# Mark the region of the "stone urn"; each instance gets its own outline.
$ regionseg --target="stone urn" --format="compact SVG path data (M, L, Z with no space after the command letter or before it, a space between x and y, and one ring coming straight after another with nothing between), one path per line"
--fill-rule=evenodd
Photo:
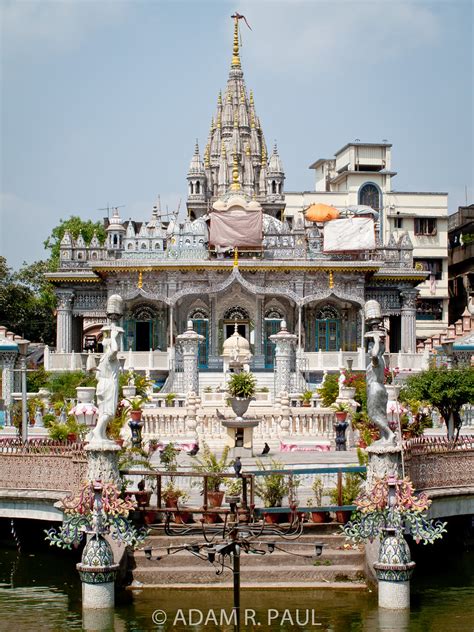
M123 386L122 389L123 396L125 399L129 399L133 398L136 394L136 386L132 385L127 385L129 386Z
M246 398L234 397L230 398L230 402L233 412L236 414L237 418L242 419L244 415L247 411L250 404L253 398Z
M94 403L95 390L96 391L95 387L76 387L76 395L78 403Z
M95 391L97 390L93 387L76 387L77 400L77 404L70 410L70 414L73 414L80 425L86 425L91 430L95 426L99 409L94 404Z

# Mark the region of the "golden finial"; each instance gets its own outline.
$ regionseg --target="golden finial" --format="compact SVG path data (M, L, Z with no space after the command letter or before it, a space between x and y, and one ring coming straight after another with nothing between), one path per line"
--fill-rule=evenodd
M240 190L239 174L238 161L238 157L235 147L234 149L233 157L232 178L232 183L230 189L234 191L236 191Z
M238 111L239 110L235 109L234 114L234 128L238 128Z
M219 91L218 96L218 106L222 106L222 93L223 92Z
M206 146L204 156L204 166L207 168L211 167L210 166L210 147L209 142Z
M214 117L212 117L211 120L211 130L214 130L216 125L215 122Z
M217 116L217 121L216 126L219 130L221 127L221 112L220 109Z
M138 289L142 289L143 285L143 277L142 272L140 269L138 278L137 287Z
M245 95L243 90L240 95L240 102L241 104L245 104Z
M245 152L247 156L250 156L251 154L250 146L249 143L247 143L245 148Z
M333 289L334 288L334 284L333 271L331 270L329 270L329 289Z
M231 67L234 68L241 68L240 56L239 53L239 35L238 22L239 18L237 14L233 16L234 18L234 28L233 49L233 53Z
M236 246L234 249L234 257L233 266L234 268L238 268L238 249Z
M267 164L267 154L266 147L264 142L262 142L262 155L261 164L266 166Z
M227 94L227 101L228 103L232 103L232 96L230 92L230 90Z
M253 90L250 90L250 95L249 99L250 105L254 106L254 101Z

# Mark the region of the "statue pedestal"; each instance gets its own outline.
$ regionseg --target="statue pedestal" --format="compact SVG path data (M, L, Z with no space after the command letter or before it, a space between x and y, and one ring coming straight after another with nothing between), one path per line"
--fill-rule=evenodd
M369 459L367 470L366 491L370 490L373 486L376 479L381 479L391 475L396 477L397 479L401 478L401 455L402 449L401 445L387 445L377 442L367 448Z
M87 477L89 481L95 481L99 480L103 483L112 483L120 488L121 482L118 465L118 454L121 448L114 441L104 441L86 445L85 449L88 465Z
M232 457L253 457L253 429L259 424L259 420L250 420L237 417L236 419L228 420L222 420L221 423L227 430L227 444L230 449L230 453Z

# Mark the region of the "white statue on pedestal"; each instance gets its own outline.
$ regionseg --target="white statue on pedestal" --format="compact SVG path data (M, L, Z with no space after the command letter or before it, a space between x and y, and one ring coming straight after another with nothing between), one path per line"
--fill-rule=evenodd
M118 358L118 353L120 346L120 337L124 330L115 324L122 314L122 300L120 296L114 295L109 298L107 305L107 315L112 324L102 327L103 338L102 342L104 350L97 369L97 386L96 390L97 404L99 410L97 423L92 432L89 445L106 444L111 443L107 436L106 430L109 422L114 418L118 402L120 364Z

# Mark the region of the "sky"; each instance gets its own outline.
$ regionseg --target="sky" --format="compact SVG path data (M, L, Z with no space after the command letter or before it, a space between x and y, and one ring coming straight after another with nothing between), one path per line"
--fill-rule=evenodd
M254 91L256 108L269 148L276 139L286 173L286 191L313 190L315 181L308 166L318 158L329 158L348 141L393 142L392 165L397 174L392 187L400 191L440 191L449 193L449 212L474 201L473 126L473 3L469 0L404 0L343 1L249 0L243 1L87 0L1 0L0 252L12 268L47 257L43 242L59 222L73 214L96 221L105 216L107 206L119 206L123 219L147 220L159 194L162 208L185 210L187 185L186 175L196 139L204 149L219 90L225 87L230 66L234 10L246 16L252 30L243 25L241 57L247 88Z

